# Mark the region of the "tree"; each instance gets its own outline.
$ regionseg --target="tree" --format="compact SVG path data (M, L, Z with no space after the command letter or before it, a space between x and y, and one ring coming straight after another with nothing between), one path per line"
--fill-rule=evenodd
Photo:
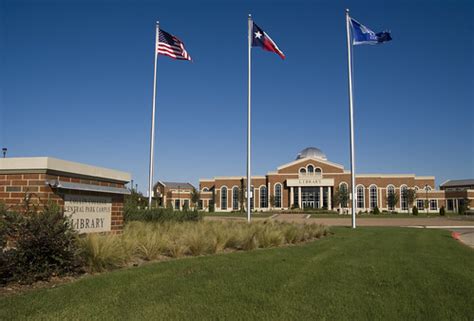
M347 188L346 185L341 185L341 186L337 188L335 193L334 196L334 201L336 206L341 205L341 207L346 208L348 204L350 196Z
M147 205L147 200L143 195L142 193L137 191L133 189L130 195L125 195L124 200L124 209L125 211L133 209L133 210L141 208L145 208Z
M192 192L191 190L190 200L191 198L192 207L195 209L200 200L200 192L193 187Z
M460 214L464 214L469 210L470 206L470 200L467 198L463 198L465 199L460 200L458 206L458 213Z
M399 200L399 196L397 192L395 191L391 192L390 191L386 197L386 201L389 208L394 209Z
M427 199L424 200L424 205L426 212L427 213L428 213L429 207L430 203L429 205L429 200Z
M407 203L408 213L410 213L410 206L411 208L416 198L416 192L414 189L408 188L404 190L403 189L402 196L406 201Z
M271 208L275 207L275 196L273 195L271 195L269 201L270 205L270 209L273 209Z

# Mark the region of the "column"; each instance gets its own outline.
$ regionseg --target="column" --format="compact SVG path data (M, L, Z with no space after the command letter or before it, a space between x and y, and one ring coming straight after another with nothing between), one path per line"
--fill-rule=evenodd
M328 186L328 210L332 210L332 206L331 201L332 203L331 196L331 188L332 190L331 186Z
M290 187L290 202L289 207L291 208L293 206L294 200L294 187Z
M319 196L319 207L317 208L322 208L323 206L323 188L321 185L319 188L320 191Z
M302 196L301 187L298 187L298 202L299 208L302 208Z

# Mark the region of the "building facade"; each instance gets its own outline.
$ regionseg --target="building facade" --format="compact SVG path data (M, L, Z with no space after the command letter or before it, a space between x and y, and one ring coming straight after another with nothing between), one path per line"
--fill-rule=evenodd
M192 184L185 182L166 182L160 181L154 185L154 196L158 201L160 205L165 207L172 208L178 210L185 208L191 208L195 205L191 201L191 194L195 188Z
M252 176L252 182L251 207L256 211L281 210L293 208L309 208L333 210L343 213L350 211L352 195L349 194L349 199L344 205L334 201L336 193L343 189L350 191L351 174L342 165L329 161L324 153L317 148L309 147L300 152L294 161L283 165L263 176ZM427 212L438 212L441 207L447 207L446 190L435 190L435 176L417 176L413 174L356 174L356 200L357 212L373 211L376 206L380 211L387 211L408 212L409 207L414 206ZM207 209L212 206L218 211L236 211L241 209L245 197L246 177L238 176L228 176L209 179L201 179L199 185L203 209ZM412 189L416 191L416 198L413 204L409 204L403 193L404 189ZM399 197L394 207L390 207L387 201L387 197L392 192ZM474 190L469 189L464 192L468 198L474 199ZM453 204L451 211L457 209Z

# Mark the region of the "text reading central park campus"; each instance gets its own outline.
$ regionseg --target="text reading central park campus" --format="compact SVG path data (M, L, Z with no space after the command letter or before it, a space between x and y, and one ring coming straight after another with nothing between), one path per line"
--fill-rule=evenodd
M182 3L139 1L4 1L0 1L0 145L0 320L474 320L474 95L472 78L474 47L472 43L474 3L467 1L366 2L300 1L211 1Z

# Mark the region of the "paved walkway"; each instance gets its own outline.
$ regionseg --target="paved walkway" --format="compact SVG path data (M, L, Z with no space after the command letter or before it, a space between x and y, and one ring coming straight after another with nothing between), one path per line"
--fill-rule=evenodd
M449 230L453 230L451 231L458 233L460 241L464 243L472 248L474 248L474 227L472 228L454 228Z

